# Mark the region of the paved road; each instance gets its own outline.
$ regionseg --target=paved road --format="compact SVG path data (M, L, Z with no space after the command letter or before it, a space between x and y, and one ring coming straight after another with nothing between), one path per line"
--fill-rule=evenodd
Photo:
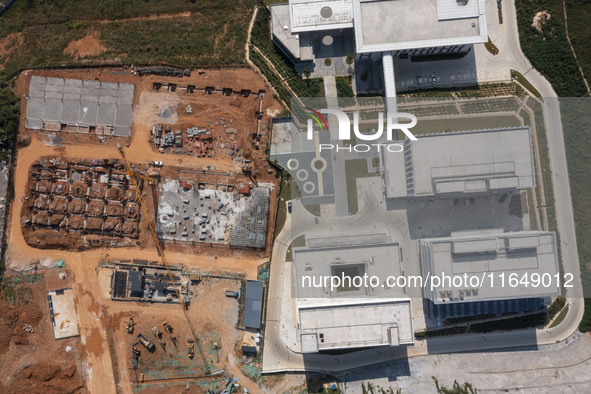
M491 54L482 46L476 47L477 61L477 68L482 69L486 68L491 69L509 68L519 71L534 85L544 98L544 107L549 151L556 203L557 226L560 237L563 267L565 272L573 273L575 277L575 287L568 292L569 311L567 317L558 327L538 333L538 342L543 343L550 343L565 339L576 330L584 312L578 255L577 251L575 227L563 134L560 113L560 108L557 96L549 82L535 69L521 51L518 34L515 6L515 0L503 0L503 25L501 29L498 23L491 23L491 15L496 16L496 1L486 0L489 34L494 43L499 49L499 54L495 56Z
M553 329L515 331L482 335L470 335L430 339L426 341L417 341L414 346L370 349L339 356L315 354L305 356L290 351L281 341L280 328L282 278L285 252L292 239L300 234L291 234L291 216L287 220L275 243L271 263L269 300L267 314L267 326L262 371L268 373L272 372L312 370L334 372L396 359L432 354L482 351L549 344L567 340L576 331L584 311L573 213L559 105L556 94L546 79L532 67L521 51L518 36L514 0L506 0L503 4L504 27L500 29L496 17L496 1L486 0L489 22L489 34L501 52L496 56L490 55L482 45L476 48L478 74L496 70L514 69L524 74L542 95L549 99L544 100L548 142L556 201L557 224L560 237L564 271L573 273L575 288L568 292L569 311L563 322Z

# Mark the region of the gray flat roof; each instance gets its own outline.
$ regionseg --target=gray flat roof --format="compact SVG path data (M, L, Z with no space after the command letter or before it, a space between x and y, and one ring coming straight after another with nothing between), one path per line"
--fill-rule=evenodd
M143 273L139 271L135 270L129 270L128 280L130 284L130 288L132 292L142 292L143 290L143 284L142 286L143 278Z
M471 44L487 42L487 33L484 0L471 0L464 6L454 0L353 0L353 11L357 53L363 53Z
M303 353L313 353L321 350L390 345L394 346L413 343L412 315L411 300L398 288L389 288L386 284L386 277L402 275L399 244L389 242L386 233L352 235L307 239L307 247L293 248L293 276L295 280L295 292L297 300L297 317L300 329L299 337ZM333 289L321 283L323 276L350 277L376 276L380 280L376 287L363 285L358 287L346 285ZM306 281L306 277L311 277L313 282Z
M301 36L292 31L292 25L290 19L290 4L274 4L270 6L271 20L271 31L274 37L283 45L285 50L294 57L302 61L306 61L313 60L312 43L305 34Z
M387 275L401 275L400 252L398 244L394 243L382 243L385 239L385 234L361 234L355 237L337 237L308 239L308 247L301 247L293 248L293 263L294 277L296 281L296 297L301 299L320 298L325 298L329 301L341 298L368 297L383 298L401 295L400 289L379 286L371 291L363 286L357 288L353 287L334 289L322 287L308 286L307 277L319 278L324 276L337 275L353 276L358 275L376 276L385 282ZM366 244L351 244L361 238Z
M134 85L130 84L59 78L32 76L30 81L26 123L26 127L32 129L45 129L45 124L79 126L85 127L92 126L104 126L112 129L112 135L129 137L131 131Z
M531 282L531 274L552 276L559 272L555 233L549 232L525 231L493 234L489 231L458 233L446 238L424 239L419 241L420 257L423 276L440 276L444 273L449 276L473 275L486 278L483 284L477 288L460 286L459 288L446 283L432 290L426 286L425 295L435 303L478 301L501 299L548 297L560 294L560 289L555 280L550 281L551 286L526 286L520 282L516 287L509 284L509 275L516 274L519 279L527 274ZM506 280L502 286L500 274L504 274ZM489 274L493 274L494 280L491 286Z
M326 304L316 300L304 301L298 301L299 336L301 344L302 353L313 353L324 350L379 346L395 346L414 343L414 336L412 322L412 311L410 298L405 297L398 299L343 299Z
M383 157L385 172L386 195L389 199L411 196L456 195L489 192L494 190L531 188L535 186L535 180L531 138L531 133L529 127L488 130L417 135L418 140L411 142L405 141L405 154L388 153L384 150Z
M262 309L263 299L263 287L264 285L262 281L247 280L246 287L244 314L244 326L248 328L259 329L261 328Z

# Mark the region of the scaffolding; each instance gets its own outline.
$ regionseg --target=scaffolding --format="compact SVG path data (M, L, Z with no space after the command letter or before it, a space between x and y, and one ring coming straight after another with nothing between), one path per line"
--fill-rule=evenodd
M266 237L269 202L270 190L267 188L257 187L252 192L251 196L246 203L245 210L239 214L235 225L230 232L229 242L231 246L235 246L259 248L264 248L266 243Z

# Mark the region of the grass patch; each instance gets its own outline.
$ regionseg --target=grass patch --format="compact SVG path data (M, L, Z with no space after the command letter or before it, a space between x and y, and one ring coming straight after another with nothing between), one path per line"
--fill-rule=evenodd
M568 306L569 305L565 306L556 318L551 324L549 327L552 328L557 326L560 325L565 318L568 313L569 308L568 307Z
M285 261L293 261L293 255L292 248L297 247L302 247L306 246L306 239L304 234L301 235L294 239L287 249L286 254Z
M499 24L502 25L503 23L502 6L503 5L498 5L497 10L498 8L498 16Z
M591 330L591 299L588 291L591 287L591 271L589 267L591 260L591 193L591 162L589 158L589 146L586 142L591 140L591 114L588 99L568 98L570 99L561 99L561 115L570 183L571 194L577 239L577 249L579 257L581 276L581 280L585 298L585 312L578 329L583 332Z
M412 130L413 134L422 134L436 132L469 130L495 128L493 127L513 127L521 125L519 121L515 116L507 115L505 116L495 116L471 117L431 120L421 119Z
M511 70L511 77L517 81L533 94L533 95L537 97L541 97L541 94L522 74L515 70Z
M29 67L48 67L129 63L140 64L171 64L181 67L239 65L244 64L244 47L249 19L256 0L218 0L162 2L138 0L122 2L115 0L105 0L100 2L84 0L61 0L44 2L22 1L15 2L0 18L0 40L11 34L22 34L22 45L15 46L12 52L3 59L7 75L12 76L20 70ZM106 48L104 53L78 60L62 52L69 42L80 39L94 33ZM144 17L169 15L169 18L136 19Z
M488 42L484 44L486 49L493 55L497 55L499 53L499 49L492 42L489 36L488 38Z
M472 86L458 87L451 87L447 88L443 87L437 87L427 90L422 90L399 94L397 98L404 100L410 100L414 98L425 97L457 98L472 97L492 97L514 95L516 91L515 85L510 83L495 83L493 84L484 84Z
M292 200L291 179L290 174L286 171L280 169L277 171L281 174L282 180L281 180L277 215L275 225L275 229L274 233L275 239L283 228L286 220L287 212L287 201Z
M374 175L368 173L367 164L367 159L352 159L345 161L345 167L347 191L348 206L349 214L352 215L358 212L357 184L356 179L358 178L366 177Z
M351 77L348 76L344 77L336 77L335 82L336 80L336 86L339 106L343 107L347 107L355 105L354 93L352 87Z
M527 192L528 206L528 210L530 225L530 230L537 230L536 213L535 213L537 208L535 206L533 199L533 195L532 191L529 189L525 192Z

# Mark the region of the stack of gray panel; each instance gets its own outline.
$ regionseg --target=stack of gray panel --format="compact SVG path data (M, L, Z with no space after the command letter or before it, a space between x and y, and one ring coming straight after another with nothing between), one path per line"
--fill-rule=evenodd
M129 137L131 129L134 88L133 84L114 83L85 80L32 76L29 89L29 100L27 110L26 127L30 129L62 129L61 125L71 126L75 129L102 126L111 130L111 135Z
M175 133L175 143L176 147L182 147L182 139L181 130L176 130Z
M256 187L253 191L246 204L245 210L239 214L231 231L229 237L229 244L232 246L237 246L259 248L264 248L266 239L267 223L270 190L267 188L260 188Z
M188 139L189 138L191 138L195 136L207 135L210 133L205 129L200 129L197 127L189 127L191 128L187 128Z

